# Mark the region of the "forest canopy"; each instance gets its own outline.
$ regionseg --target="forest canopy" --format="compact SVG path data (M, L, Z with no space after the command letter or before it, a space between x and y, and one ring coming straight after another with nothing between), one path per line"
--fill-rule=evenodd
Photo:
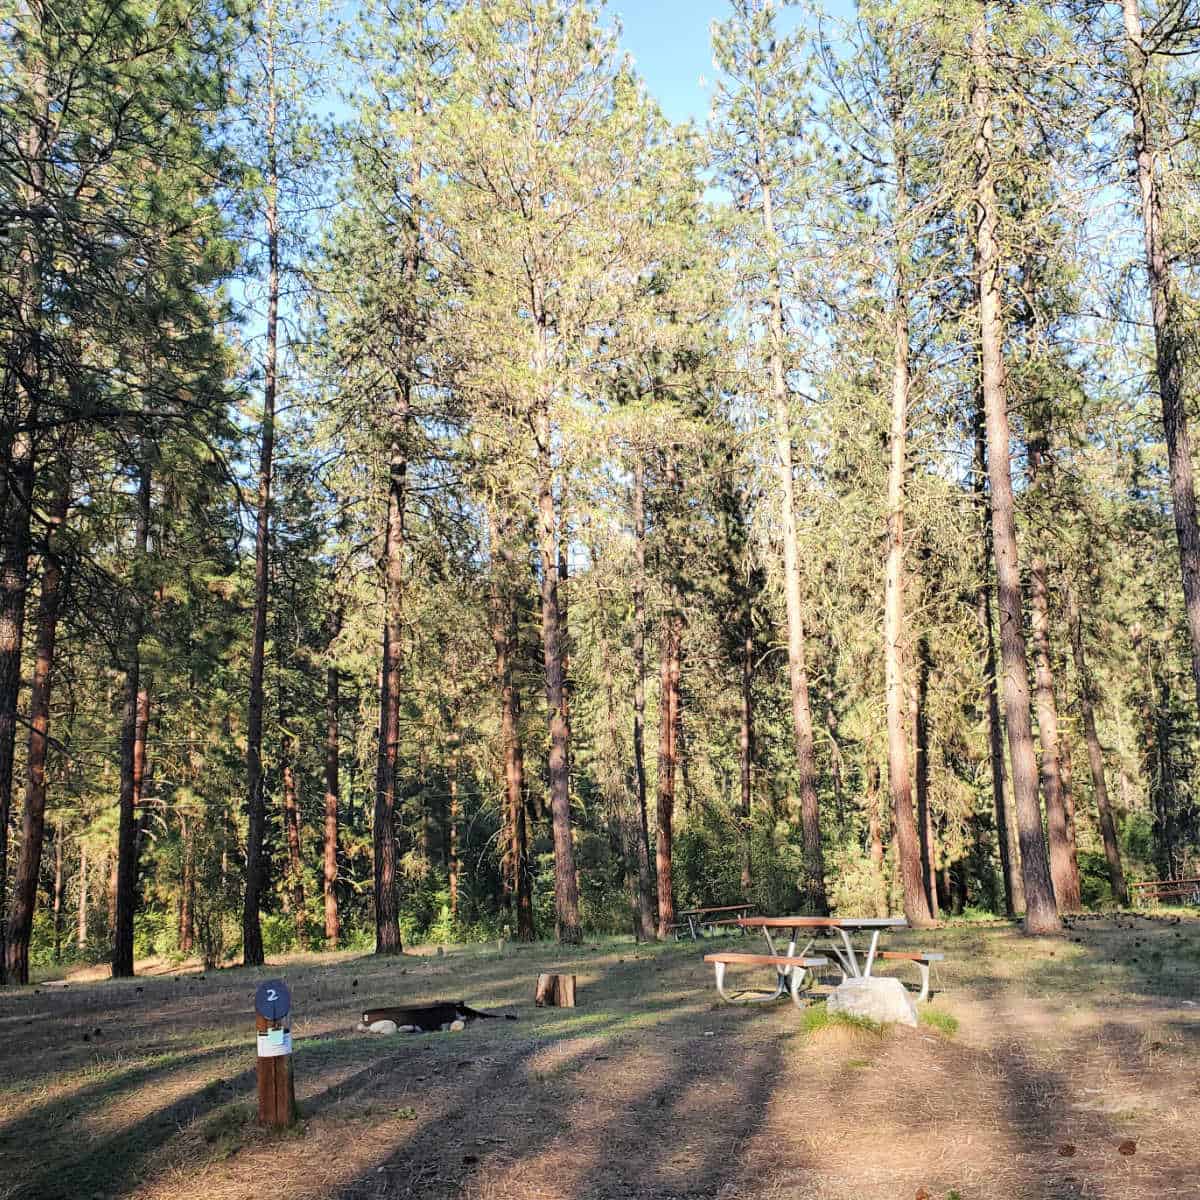
M1060 914L1128 902L1129 881L1200 875L1200 542L1190 442L1200 375L1200 11L1196 0L866 0L828 12L769 0L731 0L713 27L708 120L671 123L623 47L619 19L589 0L18 0L0 14L0 903L4 980L68 957L109 962L119 977L148 955L253 963L290 948L359 947L395 954L412 941L672 936L678 908L748 901L765 913L903 914L919 928L947 913L1022 915L1030 933L1057 929Z

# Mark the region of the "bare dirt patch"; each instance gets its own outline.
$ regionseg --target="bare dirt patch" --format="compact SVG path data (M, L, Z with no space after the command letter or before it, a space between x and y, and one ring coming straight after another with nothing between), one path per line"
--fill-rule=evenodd
M0 1199L270 1197L280 1200L360 1200L405 1196L478 1200L819 1198L928 1197L1124 1200L1196 1196L1194 1114L1200 1093L1194 1068L1200 1041L1200 921L1078 920L1060 937L1030 941L1008 925L962 925L933 935L947 954L933 1008L958 1020L956 1033L931 1025L879 1033L807 1021L788 1003L733 1008L718 1003L702 947L607 945L563 954L553 947L453 951L386 961L344 955L300 957L259 971L177 972L112 983L83 978L0 994ZM281 1136L254 1127L252 994L259 979L285 975L294 994L297 1093L304 1121ZM520 1013L519 1023L480 1021L459 1034L371 1036L352 1031L363 1006L440 999ZM569 970L579 977L580 1008L534 1010L533 980L547 970ZM918 941L911 935L891 939L896 949Z

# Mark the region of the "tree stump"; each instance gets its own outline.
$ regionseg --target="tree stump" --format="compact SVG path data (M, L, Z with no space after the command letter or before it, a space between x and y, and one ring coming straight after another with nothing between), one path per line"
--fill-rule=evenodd
M576 975L554 974L539 974L535 994L535 1006L576 1007Z

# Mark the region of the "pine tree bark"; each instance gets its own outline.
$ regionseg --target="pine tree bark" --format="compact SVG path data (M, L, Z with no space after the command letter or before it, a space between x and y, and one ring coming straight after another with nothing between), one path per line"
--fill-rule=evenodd
M658 937L662 941L670 937L675 919L673 888L673 820L675 801L679 737L679 688L681 669L683 618L679 613L670 613L663 621L660 649L660 736L659 741L657 819Z
M324 935L327 948L337 948L340 936L340 924L337 893L339 822L340 697L339 693L340 677L337 665L330 664L326 671L326 726L323 846L323 873ZM330 646L338 634L341 624L341 610L334 610L331 615Z
M894 298L893 353L889 469L887 491L887 551L885 571L884 653L889 785L906 920L917 929L933 924L930 904L922 878L922 855L913 812L913 775L909 758L904 705L905 686L903 669L906 613L904 598L904 496L908 408L910 383L908 301L903 260L896 263L896 289ZM905 221L907 201L905 158L898 135L898 113L892 112L894 139L898 146L894 225Z
M279 177L277 149L278 93L276 75L276 33L274 4L269 3L266 14L265 68L267 84L267 100L264 130L266 153L265 194L267 200L265 215L268 258L267 308L263 398L257 488L255 547L255 585L252 624L246 748L248 821L243 919L243 964L251 967L265 963L259 912L266 887L264 845L266 818L262 753L264 713L264 676L270 576L270 519L277 381L280 264Z
M62 933L63 885L64 881L63 868L63 821L60 816L55 824L54 842L55 852L52 912L54 944L53 957L56 964L62 962Z
M1030 563L1030 602L1039 738L1042 748L1041 781L1046 811L1051 875L1057 906L1060 912L1075 913L1082 909L1080 880L1068 815L1059 734L1059 725L1050 642L1050 620L1046 562L1043 555L1035 552ZM1036 441L1029 445L1030 483L1036 482L1044 462L1044 447Z
M377 954L401 954L397 889L396 798L403 660L403 564L407 478L407 430L409 418L408 381L403 380L393 403L387 510L384 551L384 584L385 616L379 750L374 820L374 892Z
M195 837L194 824L185 816L180 817L180 829L182 856L182 866L180 888L178 943L181 954L190 955L194 947L195 923L195 890L196 884L195 861Z
M769 318L770 334L770 357L776 449L776 464L780 482L781 526L784 550L784 577L790 693L796 764L796 785L800 803L804 854L803 904L806 911L820 916L828 913L816 778L813 726L806 661L804 617L799 568L794 492L794 471L789 400L784 364L785 337L782 287L777 268L773 275ZM772 247L777 245L771 184L762 179L762 213L765 236Z
M741 883L743 898L749 899L752 887L752 855L753 835L752 780L754 749L754 718L753 695L754 663L754 642L749 599L747 595L742 614L744 632L742 648L739 724L739 812L744 831L743 862Z
M991 512L984 485L988 470L983 407L980 394L974 417L975 447L975 498L981 515L982 549L979 586L976 598L977 614L982 646L983 690L988 722L989 750L997 839L1005 896L1006 915L1011 918L1025 912L1024 887L1019 864L1019 852L1013 828L1012 816L1007 802L1003 743L1004 737L999 704L992 610L991 565L993 554Z
M644 940L653 940L656 934L654 908L654 881L650 864L647 786L645 763L645 682L646 568L645 467L640 449L635 455L633 474L632 504L634 532L635 572L633 584L633 627L632 644L634 663L633 744L638 814L641 829L637 863L639 893L638 898L641 935Z
M149 715L149 678L143 670L140 658L145 619L145 599L138 588L131 597L134 608L130 621L121 740L121 769L113 944L111 969L113 978L132 977L134 973L134 913L137 895L139 814L146 759L146 743ZM151 467L144 460L140 466L135 535L135 561L140 565L147 561L151 502Z
M1081 715L1099 824L1113 896L1121 906L1129 905L1129 896L1123 869L1114 818L1107 790L1102 747L1098 736L1095 715L1096 692L1094 680L1088 668L1083 642L1082 623L1075 589L1068 584L1067 597L1069 635L1076 673Z
M15 318L20 333L11 352L16 402L3 429L3 539L0 548L0 986L7 981L8 837L12 809L17 717L20 690L35 459L33 430L41 402L42 349L41 340L41 252L33 233L24 239L18 252ZM21 203L30 212L44 202L45 172L50 135L47 69L34 48L23 63L36 112L20 140L26 181L19 189Z
M29 976L29 950L43 850L46 795L46 767L51 711L50 707L58 623L63 601L64 575L61 540L70 501L70 466L65 454L57 469L58 478L48 522L37 616L35 659L30 699L30 719L20 852L15 877L8 925L7 954L7 978L13 983L26 984ZM61 891L61 818L56 855L55 933L56 961L59 954Z
M80 858L78 881L77 909L76 948L81 953L87 949L89 933L89 905L88 872L89 867L86 844L81 836L79 840Z
M303 939L305 930L304 891L303 884L299 809L294 760L295 743L290 735L285 734L281 741L280 749L283 801L283 814L288 856L288 878L293 918L298 938Z
M1193 682L1198 712L1200 708L1200 539L1184 385L1188 319L1182 311L1167 252L1163 224L1163 204L1158 182L1158 159L1151 119L1151 101L1148 93L1150 62L1144 43L1139 0L1122 0L1134 152L1141 207L1145 254L1155 339L1156 365L1168 459L1170 485L1190 643Z
M578 886L571 826L569 769L570 751L566 703L564 652L558 582L558 521L554 493L553 447L551 441L551 395L547 381L550 368L549 323L540 286L535 288L534 317L536 323L535 368L542 390L535 402L534 424L537 447L537 502L543 658L546 696L549 713L549 747L548 766L555 869L556 938L563 944L579 944L582 939L578 907Z
M1008 738L1026 898L1026 930L1031 933L1048 933L1062 928L1055 905L1041 821L1036 758L1032 740L1027 651L1024 635L1010 453L1010 432L1004 371L999 247L997 240L998 206L992 164L993 108L990 79L992 68L988 26L988 0L980 0L971 39L972 75L972 109L975 125L975 241L978 282L982 386L987 435L994 545L1000 614L1001 657Z
M448 875L450 910L452 918L457 918L459 906L459 829L460 818L459 777L461 742L456 712L452 717L447 739L447 768L449 799L448 826Z
M914 771L917 806L917 828L920 845L920 858L922 885L932 922L940 919L935 832L930 800L929 779L929 727L927 707L930 660L927 638L923 633L917 643L917 666L912 692Z

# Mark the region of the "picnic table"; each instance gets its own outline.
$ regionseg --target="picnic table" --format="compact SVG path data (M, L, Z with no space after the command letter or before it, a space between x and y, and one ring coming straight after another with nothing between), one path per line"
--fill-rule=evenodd
M1189 878L1185 879L1144 881L1132 883L1134 904L1151 900L1179 899L1195 905L1200 905L1200 878Z
M717 990L724 1000L735 1003L772 1002L790 993L794 1003L800 1007L805 978L814 969L828 965L829 960L823 956L813 956L810 952L817 939L826 939L844 978L868 977L877 955L880 933L887 929L905 928L908 923L902 918L854 918L745 916L734 920L744 931L761 930L767 942L768 954L725 953L706 955L705 960L714 963ZM728 965L772 965L776 974L775 990L752 995L742 992L730 996L725 989L725 972ZM851 935L860 931L870 934L862 965ZM771 932L787 931L789 941L786 952L778 951Z
M762 930L771 955L777 954L771 931L786 931L790 937L786 957L805 957L819 938L828 941L828 948L837 960L843 975L848 978L869 977L877 955L880 933L886 930L907 928L907 921L903 918L859 918L794 916L790 917L754 917L739 918L738 924L747 930L757 928ZM858 953L851 938L852 933L870 933L869 942L865 952L865 960L860 967ZM803 941L802 949L796 948Z
M692 940L699 940L703 927L711 929L716 926L734 925L738 923L737 918L749 913L754 906L748 903L730 905L700 907L684 910L677 910L676 916L685 919ZM682 930L683 922L679 922L676 927L678 932Z

